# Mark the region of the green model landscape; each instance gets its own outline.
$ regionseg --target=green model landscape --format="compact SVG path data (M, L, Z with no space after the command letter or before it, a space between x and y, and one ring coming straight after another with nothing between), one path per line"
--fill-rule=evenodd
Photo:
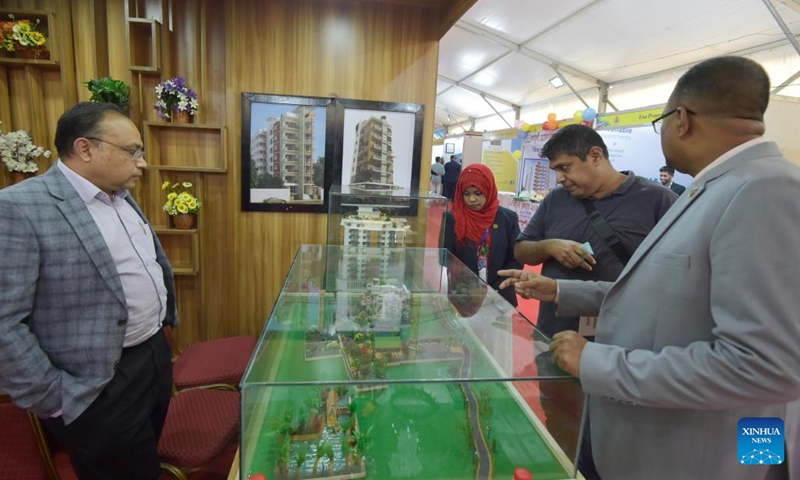
M568 472L536 430L529 413L512 393L515 385L506 381L442 380L498 378L497 372L475 341L454 330L449 323L455 317L443 295L413 295L411 305L411 320L401 334L370 334L351 332L306 333L335 323L336 297L329 293L323 297L324 307L319 325L313 325L318 305L307 296L282 297L277 308L270 323L246 378L243 390L243 480L258 472L270 479L306 479L348 474L347 478L390 479L448 479L511 478L516 467L528 468L537 480L572 478ZM318 357L310 360L310 339L317 341ZM445 354L430 359L432 349ZM358 351L367 355L359 362Z

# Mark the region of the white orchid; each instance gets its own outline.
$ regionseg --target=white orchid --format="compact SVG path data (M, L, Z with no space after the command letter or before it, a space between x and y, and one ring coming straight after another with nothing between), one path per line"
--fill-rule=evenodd
M49 159L52 153L42 147L34 145L30 137L26 131L22 130L2 134L2 129L0 129L0 157L8 170L11 172L19 172L34 173L38 171L39 167L36 161L41 155Z

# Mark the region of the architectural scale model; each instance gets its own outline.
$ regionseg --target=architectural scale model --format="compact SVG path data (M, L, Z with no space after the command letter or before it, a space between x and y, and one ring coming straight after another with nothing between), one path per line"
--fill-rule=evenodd
M533 327L500 304L487 303L468 320L458 314L447 291L431 290L428 278L403 267L419 265L414 249L407 249L398 277L365 277L360 288L338 289L339 272L318 287L307 282L301 294L294 291L280 297L242 384L242 478L281 480L309 480L363 478L370 480L414 479L419 480L512 478L521 466L531 471L537 480L562 480L573 478L574 464L548 432L539 415L539 380L521 379L513 371L522 365L505 362L517 350L524 353L526 365L530 365ZM326 246L325 271L340 265L346 248ZM568 376L551 375L541 381L574 381ZM580 428L579 424L558 426Z
M367 206L359 206L357 213L345 215L341 221L343 232L343 247L370 247L393 248L404 248L406 244L406 238L412 231L405 218L392 218L375 207Z

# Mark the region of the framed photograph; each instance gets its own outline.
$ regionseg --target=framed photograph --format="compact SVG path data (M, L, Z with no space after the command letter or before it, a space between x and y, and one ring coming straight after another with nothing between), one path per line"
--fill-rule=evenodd
M455 144L453 143L445 143L445 153L448 154L454 154L455 152Z
M350 191L377 192L399 190L418 190L419 184L424 106L419 104L363 101L357 100L337 99L337 132L334 151L333 185L349 187Z
M332 165L335 131L335 108L332 98L287 96L251 93L242 93L242 116L241 147L242 163L241 196L243 211L307 212L326 213L329 190L334 178Z

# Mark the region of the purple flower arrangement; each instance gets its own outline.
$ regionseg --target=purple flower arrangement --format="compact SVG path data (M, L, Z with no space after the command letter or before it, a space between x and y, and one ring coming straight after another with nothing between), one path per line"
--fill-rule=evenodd
M160 84L155 87L156 95L156 102L154 106L160 118L165 119L171 118L171 114L173 109L180 111L187 112L191 115L196 115L198 108L197 93L188 87L183 77L176 77L168 80Z

